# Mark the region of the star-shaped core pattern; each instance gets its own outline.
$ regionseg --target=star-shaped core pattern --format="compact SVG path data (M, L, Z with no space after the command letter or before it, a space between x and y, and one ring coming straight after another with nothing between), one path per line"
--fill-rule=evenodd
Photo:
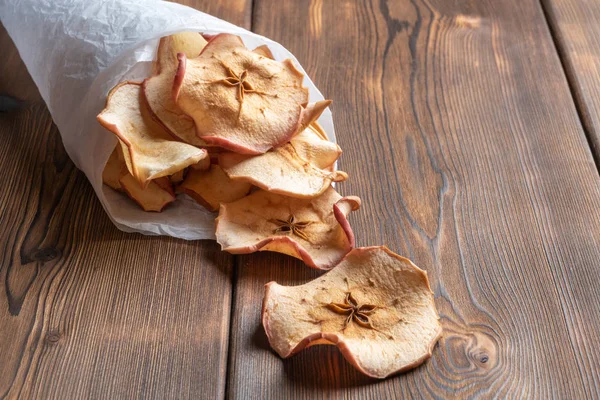
M336 313L340 314L347 315L343 328L344 331L350 323L353 322L364 328L375 329L369 316L380 307L370 304L359 305L355 298L348 292L343 303L330 303L326 305L327 308Z

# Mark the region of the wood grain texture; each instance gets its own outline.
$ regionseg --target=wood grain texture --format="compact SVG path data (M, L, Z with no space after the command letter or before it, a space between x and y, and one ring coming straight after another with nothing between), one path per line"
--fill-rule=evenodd
M600 166L600 2L589 0L541 0L544 8L572 90L577 103L578 109L593 152L596 164Z
M220 398L224 397L231 298L231 271L233 257L225 253L212 241L193 242L123 233L117 230L107 217L85 177L69 160L50 116L8 35L3 28L0 34L0 94L7 94L22 100L20 109L0 114L0 183L4 189L0 192L0 246L0 398L108 398ZM216 2L187 0L187 4L235 23L249 26L251 2L244 0Z
M600 181L540 4L535 1L350 0L332 1L255 0L253 29L283 44L297 56L326 97L334 99L333 110L339 142L344 151L340 165L352 177L338 189L363 198L363 208L351 217L359 245L385 244L395 251L409 257L429 272L445 332L430 361L413 371L378 383L362 376L344 361L335 347L317 346L285 361L269 350L259 318L264 283L274 279L283 284L302 284L319 274L283 256L262 254L243 257L237 269L227 394L231 398L490 398L592 398L600 396L600 358L595 350L600 342L600 269Z
M246 29L250 29L252 21L252 0L221 0L217 1L201 0L168 0L170 1L191 7L203 12L222 19Z

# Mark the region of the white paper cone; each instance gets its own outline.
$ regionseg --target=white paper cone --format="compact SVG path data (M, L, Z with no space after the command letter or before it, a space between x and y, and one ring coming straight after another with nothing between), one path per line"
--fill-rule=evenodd
M112 87L124 80L142 80L148 76L160 37L183 31L196 31L212 34L227 32L239 35L250 49L267 43L276 60L290 58L304 71L294 56L280 44L219 19L179 4L154 0L0 0L0 18L16 46L27 68L38 88L60 132L66 150L76 166L86 174L104 208L117 227L123 231L157 235L168 235L189 240L214 238L214 215L183 195L161 213L146 213L127 198L102 184L102 170L116 143L116 138L100 126L95 117L104 107L107 94ZM335 142L331 112L327 109L318 121ZM323 100L323 96L306 75L304 84L309 88L311 101Z

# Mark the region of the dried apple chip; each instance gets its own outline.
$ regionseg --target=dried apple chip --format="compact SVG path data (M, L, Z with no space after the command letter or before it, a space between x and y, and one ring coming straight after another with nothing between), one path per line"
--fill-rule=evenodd
M418 366L431 356L434 345L441 336L441 327L426 272L420 269L407 259L392 252L384 246L353 249L338 266L324 275L306 284L293 287L281 286L273 282L267 284L263 303L262 322L271 345L281 357L286 358L311 345L320 344L336 345L348 361L361 372L374 378L383 378Z
M219 163L231 179L248 182L270 192L276 193L298 198L313 198L324 192L332 183L346 180L348 176L345 172L326 170L341 156L341 149L334 143L321 139L311 125L309 128L297 135L287 144L260 155L254 156L249 156L232 153L219 153Z
M208 156L206 150L200 149L191 145L173 140L164 129L151 119L146 108L140 101L141 91L140 83L134 82L123 82L112 89L108 96L106 108L97 117L98 121L107 129L113 133L119 138L128 170L138 181L143 186L154 179L170 175L190 165L197 163Z
M310 129L318 136L322 139L328 141L330 140L324 130L317 121L316 121L309 125ZM335 166L333 163L327 167L324 167L325 170L332 172L335 170Z
M360 199L354 196L342 197L333 188L329 188L321 196L311 199L298 199L259 190L235 202L221 205L217 220L216 237L223 250L235 254L244 254L259 251L274 251L290 255L303 260L308 266L319 269L329 269L338 263L354 246L354 236L347 220L348 214L360 207Z
M324 100L308 104L303 111L298 129L297 128L297 133L303 132L307 128L313 123L316 123L317 120L323 112L332 102L331 100Z
M193 164L189 167L191 168L198 171L204 171L209 169L211 165L211 159L210 157L206 157L196 164Z
M176 184L180 183L184 180L186 171L187 170L183 169L169 176L170 181L172 184Z
M231 181L219 166L214 164L206 171L191 169L188 173L186 178L179 188L185 193L196 200L200 204L211 211L217 211L221 203L231 202L239 199L247 195L251 188L250 184L242 182L237 182Z
M192 117L195 122L198 135L207 143L220 146L235 152L247 154L259 154L279 145L288 142L294 134L298 132L308 100L308 89L302 86L303 75L289 59L279 62L247 49L239 37L231 34L219 34L210 40L200 55L193 59L187 59L184 53L177 56L180 60L173 87L173 98L183 111Z
M153 65L153 74L157 74L161 68L167 68L173 71L177 69L177 53L181 52L186 54L187 58L192 58L197 57L206 45L207 41L200 32L186 31L164 37L160 40L156 59Z
M120 182L120 178L122 174L122 170L126 168L121 149L119 143L117 145L111 154L104 168L102 175L103 183L116 190L122 190Z
M310 123L310 127L321 139L325 140L329 140L329 139L327 135L324 130L317 121L316 121L311 124Z
M197 136L196 129L193 119L183 112L173 100L171 94L174 76L178 66L177 53L183 53L189 58L193 58L199 55L207 42L198 32L183 32L178 34L161 38L158 49L153 76L145 80L143 84L144 98L155 120L163 126L173 136L187 143L199 146L207 146L207 144Z
M140 205L144 211L148 211L161 212L164 207L175 200L175 196L170 181L166 176L149 182L145 188L141 186L137 180L130 173L126 172L120 178L120 185L130 198Z
M268 58L272 60L274 59L274 57L271 51L267 45L263 45L256 47L253 51L253 52L262 56Z
M326 138L322 138L316 126L311 124L308 128L298 135L293 138L290 143L294 148L299 157L317 168L324 169L333 165L337 159L341 156L342 152L341 148L336 144L331 142Z

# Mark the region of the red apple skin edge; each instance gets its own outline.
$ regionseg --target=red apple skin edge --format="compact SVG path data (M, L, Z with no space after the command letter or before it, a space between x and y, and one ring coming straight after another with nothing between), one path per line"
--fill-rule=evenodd
M178 53L177 56L178 62L178 66L175 75L172 92L172 97L173 101L177 104L178 97L185 75L187 59L184 53Z

